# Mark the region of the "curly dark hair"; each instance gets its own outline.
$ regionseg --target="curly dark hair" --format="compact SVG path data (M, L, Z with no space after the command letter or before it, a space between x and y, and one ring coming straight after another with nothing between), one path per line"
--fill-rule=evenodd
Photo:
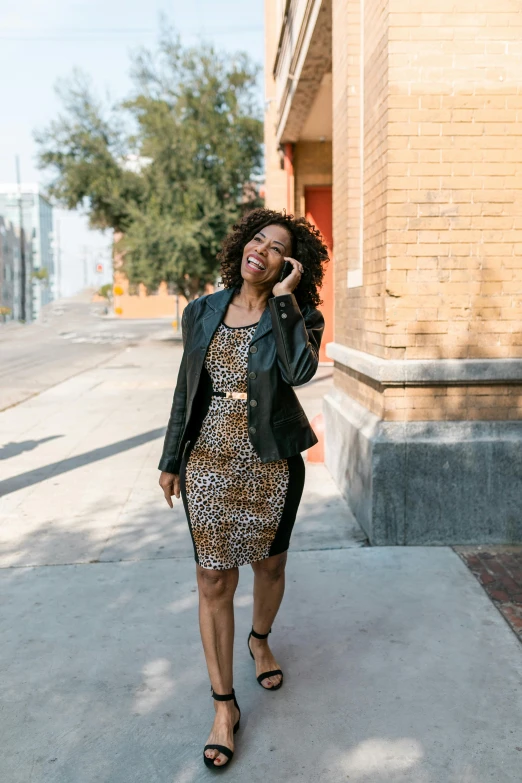
M258 207L248 213L232 228L231 233L224 239L221 250L218 256L221 266L222 281L225 288L240 288L242 284L241 265L245 245L264 227L275 224L283 226L290 234L292 243L291 255L302 263L304 270L300 282L294 291L299 306L309 305L316 307L322 303L318 290L322 285L326 264L329 260L327 248L318 229L303 217L297 218L290 214Z

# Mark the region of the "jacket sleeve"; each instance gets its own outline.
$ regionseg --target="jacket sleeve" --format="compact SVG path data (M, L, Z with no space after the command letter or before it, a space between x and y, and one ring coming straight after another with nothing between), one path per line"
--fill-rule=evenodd
M159 470L175 474L179 473L181 458L179 452L186 419L187 388L186 353L186 344L188 336L190 302L185 308L182 315L182 336L184 348L173 399L170 416L165 437L162 455L158 466Z
M324 319L322 313L314 308L307 308L304 315L301 311L293 293L270 298L269 303L280 371L285 382L293 386L299 386L311 380L317 369L319 361L319 350L324 329Z

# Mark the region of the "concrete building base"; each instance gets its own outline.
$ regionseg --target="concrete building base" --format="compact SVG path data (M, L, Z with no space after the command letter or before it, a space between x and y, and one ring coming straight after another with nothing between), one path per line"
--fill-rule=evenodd
M326 444L324 461L372 545L418 545L509 544L522 542L522 422L462 421L428 422L384 422L340 391L336 390L325 397L324 406Z

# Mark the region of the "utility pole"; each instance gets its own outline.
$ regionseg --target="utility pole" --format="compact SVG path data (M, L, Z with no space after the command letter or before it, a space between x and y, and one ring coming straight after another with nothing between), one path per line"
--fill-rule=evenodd
M20 262L21 266L20 271L21 293L20 302L21 320L25 322L27 309L26 300L26 270L25 247L25 236L23 222L23 205L21 184L19 155L16 155L16 170L18 194L19 221L20 237Z
M83 284L85 290L88 284L88 276L87 259L88 247L84 245L82 248L83 252Z
M60 235L60 221L57 217L56 222L55 247L56 261L56 298L58 301L61 297L61 258Z

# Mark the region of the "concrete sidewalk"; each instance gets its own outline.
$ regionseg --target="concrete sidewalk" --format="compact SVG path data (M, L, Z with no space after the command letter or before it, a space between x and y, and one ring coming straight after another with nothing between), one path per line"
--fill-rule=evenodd
M0 414L0 536L1 647L0 780L9 783L153 783L190 783L212 779L200 757L214 714L197 626L197 597L191 544L180 502L171 512L160 495L156 468L180 356L179 346L151 342L127 349L109 361ZM308 465L306 489L292 541L287 594L270 640L285 672L285 688L271 695L259 688L246 647L252 605L250 568L242 568L237 600L236 689L243 716L233 766L225 773L229 781L309 781L373 783L518 783L522 766L522 652L520 644L460 558L449 548L370 548L322 465ZM299 391L308 413L314 416L328 382L329 368L321 368L323 379Z

